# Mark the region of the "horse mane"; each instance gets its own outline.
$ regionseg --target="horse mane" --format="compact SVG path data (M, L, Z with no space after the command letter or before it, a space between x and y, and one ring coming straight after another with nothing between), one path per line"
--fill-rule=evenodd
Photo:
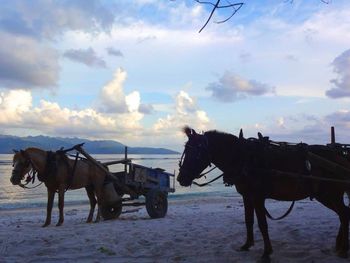
M232 134L216 130L211 130L206 132L203 134L209 137L217 139L215 140L223 141L227 143L237 142L238 141L238 137Z

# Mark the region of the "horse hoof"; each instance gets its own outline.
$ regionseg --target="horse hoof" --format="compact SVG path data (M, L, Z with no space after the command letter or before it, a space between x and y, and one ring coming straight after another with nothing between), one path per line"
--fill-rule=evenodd
M346 251L337 251L337 256L341 258L348 258L348 252Z
M240 247L239 250L240 251L249 251L250 250L250 246L248 245L244 245Z
M49 223L45 223L41 226L44 227L46 227L51 224Z
M55 225L57 226L61 226L62 224L62 222L59 222Z
M265 253L264 253L259 261L259 263L270 263L271 261L271 259L269 255L265 255Z

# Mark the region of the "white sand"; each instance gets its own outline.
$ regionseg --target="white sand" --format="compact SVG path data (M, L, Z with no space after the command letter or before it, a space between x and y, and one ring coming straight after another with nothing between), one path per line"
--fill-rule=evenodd
M263 244L260 232L255 223L255 246L248 252L240 252L236 250L245 242L245 230L242 200L233 197L219 198L214 197L205 199L188 201L174 201L170 202L167 216L162 219L150 219L144 207L137 213L122 214L119 219L111 221L105 221L95 224L86 224L85 219L88 212L88 206L72 207L65 207L65 221L62 227L56 227L57 215L57 207L53 212L53 224L45 229L40 226L44 223L45 209L35 209L11 211L0 211L0 262L257 262L262 254ZM297 203L290 216L281 221L269 221L270 236L274 250L272 257L272 262L349 262L349 260L338 258L334 252L335 240L339 225L337 216L332 212L315 201L304 200ZM278 202L268 201L267 206L271 213L276 216L282 214L289 207L289 202Z

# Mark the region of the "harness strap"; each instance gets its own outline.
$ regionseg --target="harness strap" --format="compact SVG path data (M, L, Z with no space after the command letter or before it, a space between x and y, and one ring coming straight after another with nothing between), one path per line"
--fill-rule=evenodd
M33 187L29 187L25 186L28 184L19 184L19 186L25 189L33 189L41 185L43 182L40 182L39 184Z
M212 168L206 172L199 175L197 178L200 178L209 173L218 167L216 167L216 166Z
M266 208L265 206L265 213L268 218L272 220L280 220L284 218L289 215L293 208L295 203L295 201L292 201L291 205L287 211L286 212L286 213L279 217L275 218L271 216L271 215Z
M79 152L76 152L75 158L72 170L71 171L71 172L68 183L67 187L65 191L67 191L70 187L73 181L74 176L76 169L77 164L79 157ZM67 164L69 167L68 161Z
M211 183L217 180L223 176L224 174L224 173L216 177L208 182L200 184L194 181L193 180L193 184L199 186L199 187L203 187L210 184Z

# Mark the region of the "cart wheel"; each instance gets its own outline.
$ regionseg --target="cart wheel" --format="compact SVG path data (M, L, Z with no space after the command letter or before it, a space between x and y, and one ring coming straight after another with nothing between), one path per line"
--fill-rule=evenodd
M122 202L121 200L111 205L102 205L101 208L101 214L104 220L108 220L115 219L119 217L122 211Z
M166 215L168 207L168 202L166 193L157 189L151 189L151 190L147 192L145 196L146 198L146 209L148 213L151 218L162 218Z

